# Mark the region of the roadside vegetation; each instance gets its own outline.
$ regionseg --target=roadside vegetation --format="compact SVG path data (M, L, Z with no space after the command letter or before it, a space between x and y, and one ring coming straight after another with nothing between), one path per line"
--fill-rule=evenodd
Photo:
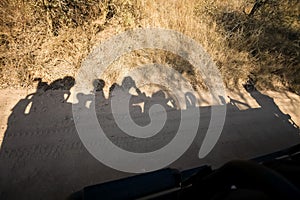
M213 58L221 72L227 88L235 90L251 76L259 89L289 90L300 95L300 2L296 0L171 0L164 1L155 0L0 0L0 88L29 88L33 86L34 79L40 77L45 81L49 82L68 75L74 77L82 62L94 46L109 37L123 31L140 27L159 27L172 29L182 32L200 43ZM188 63L169 52L160 51L155 53L151 50L132 52L115 62L125 68L134 65L150 62L165 62L188 77L191 82L202 88L201 78L190 72L191 67Z

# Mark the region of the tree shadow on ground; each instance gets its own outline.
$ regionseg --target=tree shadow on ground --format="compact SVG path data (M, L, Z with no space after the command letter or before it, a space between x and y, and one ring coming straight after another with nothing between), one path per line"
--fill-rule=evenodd
M72 106L86 112L93 108L96 112L97 118L107 137L116 145L126 150L138 153L144 153L160 149L174 138L180 124L181 112L185 112L189 109L200 109L200 120L198 133L192 145L185 154L170 166L181 169L189 168L207 163L213 166L218 166L230 160L239 158L247 159L278 150L299 142L299 129L292 123L288 115L282 113L271 97L265 95L256 90L247 90L262 108L250 108L246 110L239 110L236 104L241 103L233 99L227 104L227 116L220 139L210 154L204 159L198 159L198 153L211 119L211 106L201 107L196 106L197 99L189 92L185 94L187 109L180 110L173 98L167 96L164 90L160 90L154 93L150 97L146 95L135 85L135 81L130 77L125 77L121 85L113 84L110 88L109 98L105 98L103 90L105 82L98 79L93 81L94 91L90 94L77 94L78 102L73 104L68 102L71 87L76 83L73 77L66 77L48 84L39 79L37 91L21 100L14 107L8 121L8 125L0 151L0 199L62 199L86 186L132 175L112 169L100 163L86 150L79 137L75 126L72 111ZM128 109L127 120L129 114L135 124L142 126L148 125L151 121L149 114L152 107L157 104L166 111L166 121L162 129L154 136L147 138L136 138L125 133L118 126L114 117L123 116L126 111L122 110L122 106ZM130 95L129 101L124 104L124 95ZM114 105L121 105L120 110L113 110ZM220 97L225 105L227 97ZM131 89L135 90L135 94L128 94ZM143 108L137 105L144 103Z

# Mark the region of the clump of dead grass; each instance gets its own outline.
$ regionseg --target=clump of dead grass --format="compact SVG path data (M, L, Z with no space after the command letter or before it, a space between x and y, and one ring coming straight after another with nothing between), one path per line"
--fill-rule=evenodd
M31 87L34 78L41 77L44 81L50 82L65 76L75 76L77 70L80 66L82 61L87 55L95 44L114 34L135 26L139 22L138 4L135 0L129 1L105 0L39 0L35 1L31 0L4 0L0 2L0 85L2 88L9 87Z
M220 26L216 20L212 17L221 9L221 6L230 9L239 9L242 1L236 1L232 4L231 1L225 1L219 2L211 1L182 0L166 1L153 0L155 1L147 1L144 12L145 12L147 17L142 22L143 26L152 26L172 29L181 32L190 37L203 46L203 47L211 56L216 63L220 71L223 76L225 85L229 88L234 88L242 82L246 80L249 73L255 66L247 52L240 52L236 49L229 46L228 37L223 35L218 31ZM224 2L228 5L223 5Z
M250 76L256 80L257 86L261 89L288 89L299 93L299 79L300 75L299 50L299 9L300 5L299 1L295 0L286 1L282 0L276 1L272 0L264 1L265 3L250 16L249 14L257 1L251 0L244 1L240 0L227 1L221 0L206 0L202 1L190 0L161 1L155 0L153 1L147 1L144 12L148 15L143 22L143 26L155 26L173 29L181 32L191 37L200 43L212 57L217 64L223 76L227 88L235 89L243 84Z
M300 2L295 0L285 1L275 1L269 0L262 6L250 17L247 12L227 11L219 12L219 15L215 15L214 18L216 20L221 24L220 31L223 35L229 35L229 46L236 49L241 52L243 51L248 53L257 67L255 70L248 72L257 80L257 84L260 88L269 89L289 89L299 94L300 61L299 56L299 52L300 24L298 19Z
M2 0L0 4L0 83L1 87L29 87L35 77L41 77L46 81L52 81L67 75L74 76L82 61L96 44L117 33L139 27L158 27L172 29L183 33L197 41L211 56L220 70L226 87L230 89L235 89L241 86L250 76L256 80L258 87L266 89L288 89L299 93L300 78L299 55L299 1L295 0L269 0L249 17L251 10L255 4L256 0L205 0L201 1L193 0L174 0L170 1L150 0L42 0L35 1L31 0ZM168 52L138 51L119 59L115 64L130 69L130 66L144 63L144 61L170 63L173 68L182 73L190 71L191 66ZM200 88L204 88L200 77L196 74L187 74L189 80ZM112 73L111 81L115 80Z

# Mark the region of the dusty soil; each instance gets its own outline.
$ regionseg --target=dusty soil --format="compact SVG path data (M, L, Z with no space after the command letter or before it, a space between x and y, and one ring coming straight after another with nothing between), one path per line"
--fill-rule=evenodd
M29 94L33 92L34 92L34 90L14 89L3 89L1 90L0 105L0 124L1 128L0 133L0 140L2 145L2 142L7 125L8 118L11 114L12 113L12 109L18 102L20 100L25 97Z
M72 193L81 189L85 186L132 175L109 168L98 161L86 150L79 138L75 127L70 103L61 101L66 92L51 90L41 94L28 95L35 91L29 90L1 90L0 105L1 125L0 174L1 178L0 183L0 199L17 199L21 196L27 199L63 199ZM198 133L192 145L184 155L169 166L179 169L185 169L206 164L216 167L232 159L248 159L288 147L300 142L299 131L295 124L300 125L300 97L290 92L282 92L268 91L250 94L241 89L241 92L227 92L229 97L225 99L227 106L227 116L221 137L215 147L208 156L203 159L198 159L198 153L204 137L203 133L207 129L210 117L209 101L200 107L201 116ZM108 104L104 103L99 106L100 122L104 129L109 133L108 137L117 145L130 151L143 152L149 151L154 147L158 148L171 140L177 127L180 116L176 110L169 109L168 113L170 117L165 132L150 140L150 144L142 142L134 143L127 137L119 133L110 113L106 112L108 108ZM138 123L145 124L149 119L142 115L136 115ZM29 112L27 108L29 102L33 102Z
M7 122L8 118L12 112L13 107L17 104L17 102L29 94L34 93L35 89L27 89L29 90L21 89L13 89L13 93L11 89L1 89L0 104L0 147L7 127ZM279 91L265 91L264 93L273 98L275 102L278 106L282 112L290 115L292 120L299 126L300 124L300 96L291 92L287 91L277 92ZM252 108L258 108L259 106L255 100L245 91L236 92L228 91L227 94L232 98L241 102L248 104ZM241 109L248 109L241 104L236 105ZM207 102L202 102L202 106L210 104Z

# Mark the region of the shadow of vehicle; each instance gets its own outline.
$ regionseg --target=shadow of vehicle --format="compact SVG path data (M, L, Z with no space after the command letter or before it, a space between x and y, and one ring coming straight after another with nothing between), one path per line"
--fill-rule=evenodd
M109 96L107 100L103 94L104 80L94 80L94 91L90 94L77 94L77 103L69 103L70 90L75 83L74 77L66 77L48 84L39 80L37 91L21 100L14 106L8 120L8 126L0 150L0 199L62 199L86 186L126 177L134 175L115 170L102 164L89 153L79 138L75 125L72 112L72 106L78 106L82 108L81 112L85 112L91 109L95 109L99 123L110 140L119 147L132 152L141 153L154 151L161 148L173 139L180 123L181 112L188 112L178 109L174 100L166 95L162 89L148 97L138 89L132 78L127 77L121 85L114 83ZM252 95L261 107L241 110L233 103L227 104L227 114L221 137L209 155L203 159L198 159L198 153L210 122L211 116L211 106L197 107L195 97L189 93L185 94L188 109L200 109L200 121L197 135L193 143L183 156L173 163L170 167L182 170L208 164L213 167L218 167L233 159L248 159L279 150L295 144L299 143L299 130L288 120L288 116L283 114L271 98L256 91ZM131 94L128 105L130 116L135 123L143 127L150 123L149 110L154 104L159 104L161 108L167 110L167 119L163 128L154 136L147 138L135 138L123 132L116 123L111 106L112 98L122 101L122 94L128 94L130 89L135 90L135 94ZM137 103L144 103L144 110L139 107ZM124 115L117 112L116 115Z

